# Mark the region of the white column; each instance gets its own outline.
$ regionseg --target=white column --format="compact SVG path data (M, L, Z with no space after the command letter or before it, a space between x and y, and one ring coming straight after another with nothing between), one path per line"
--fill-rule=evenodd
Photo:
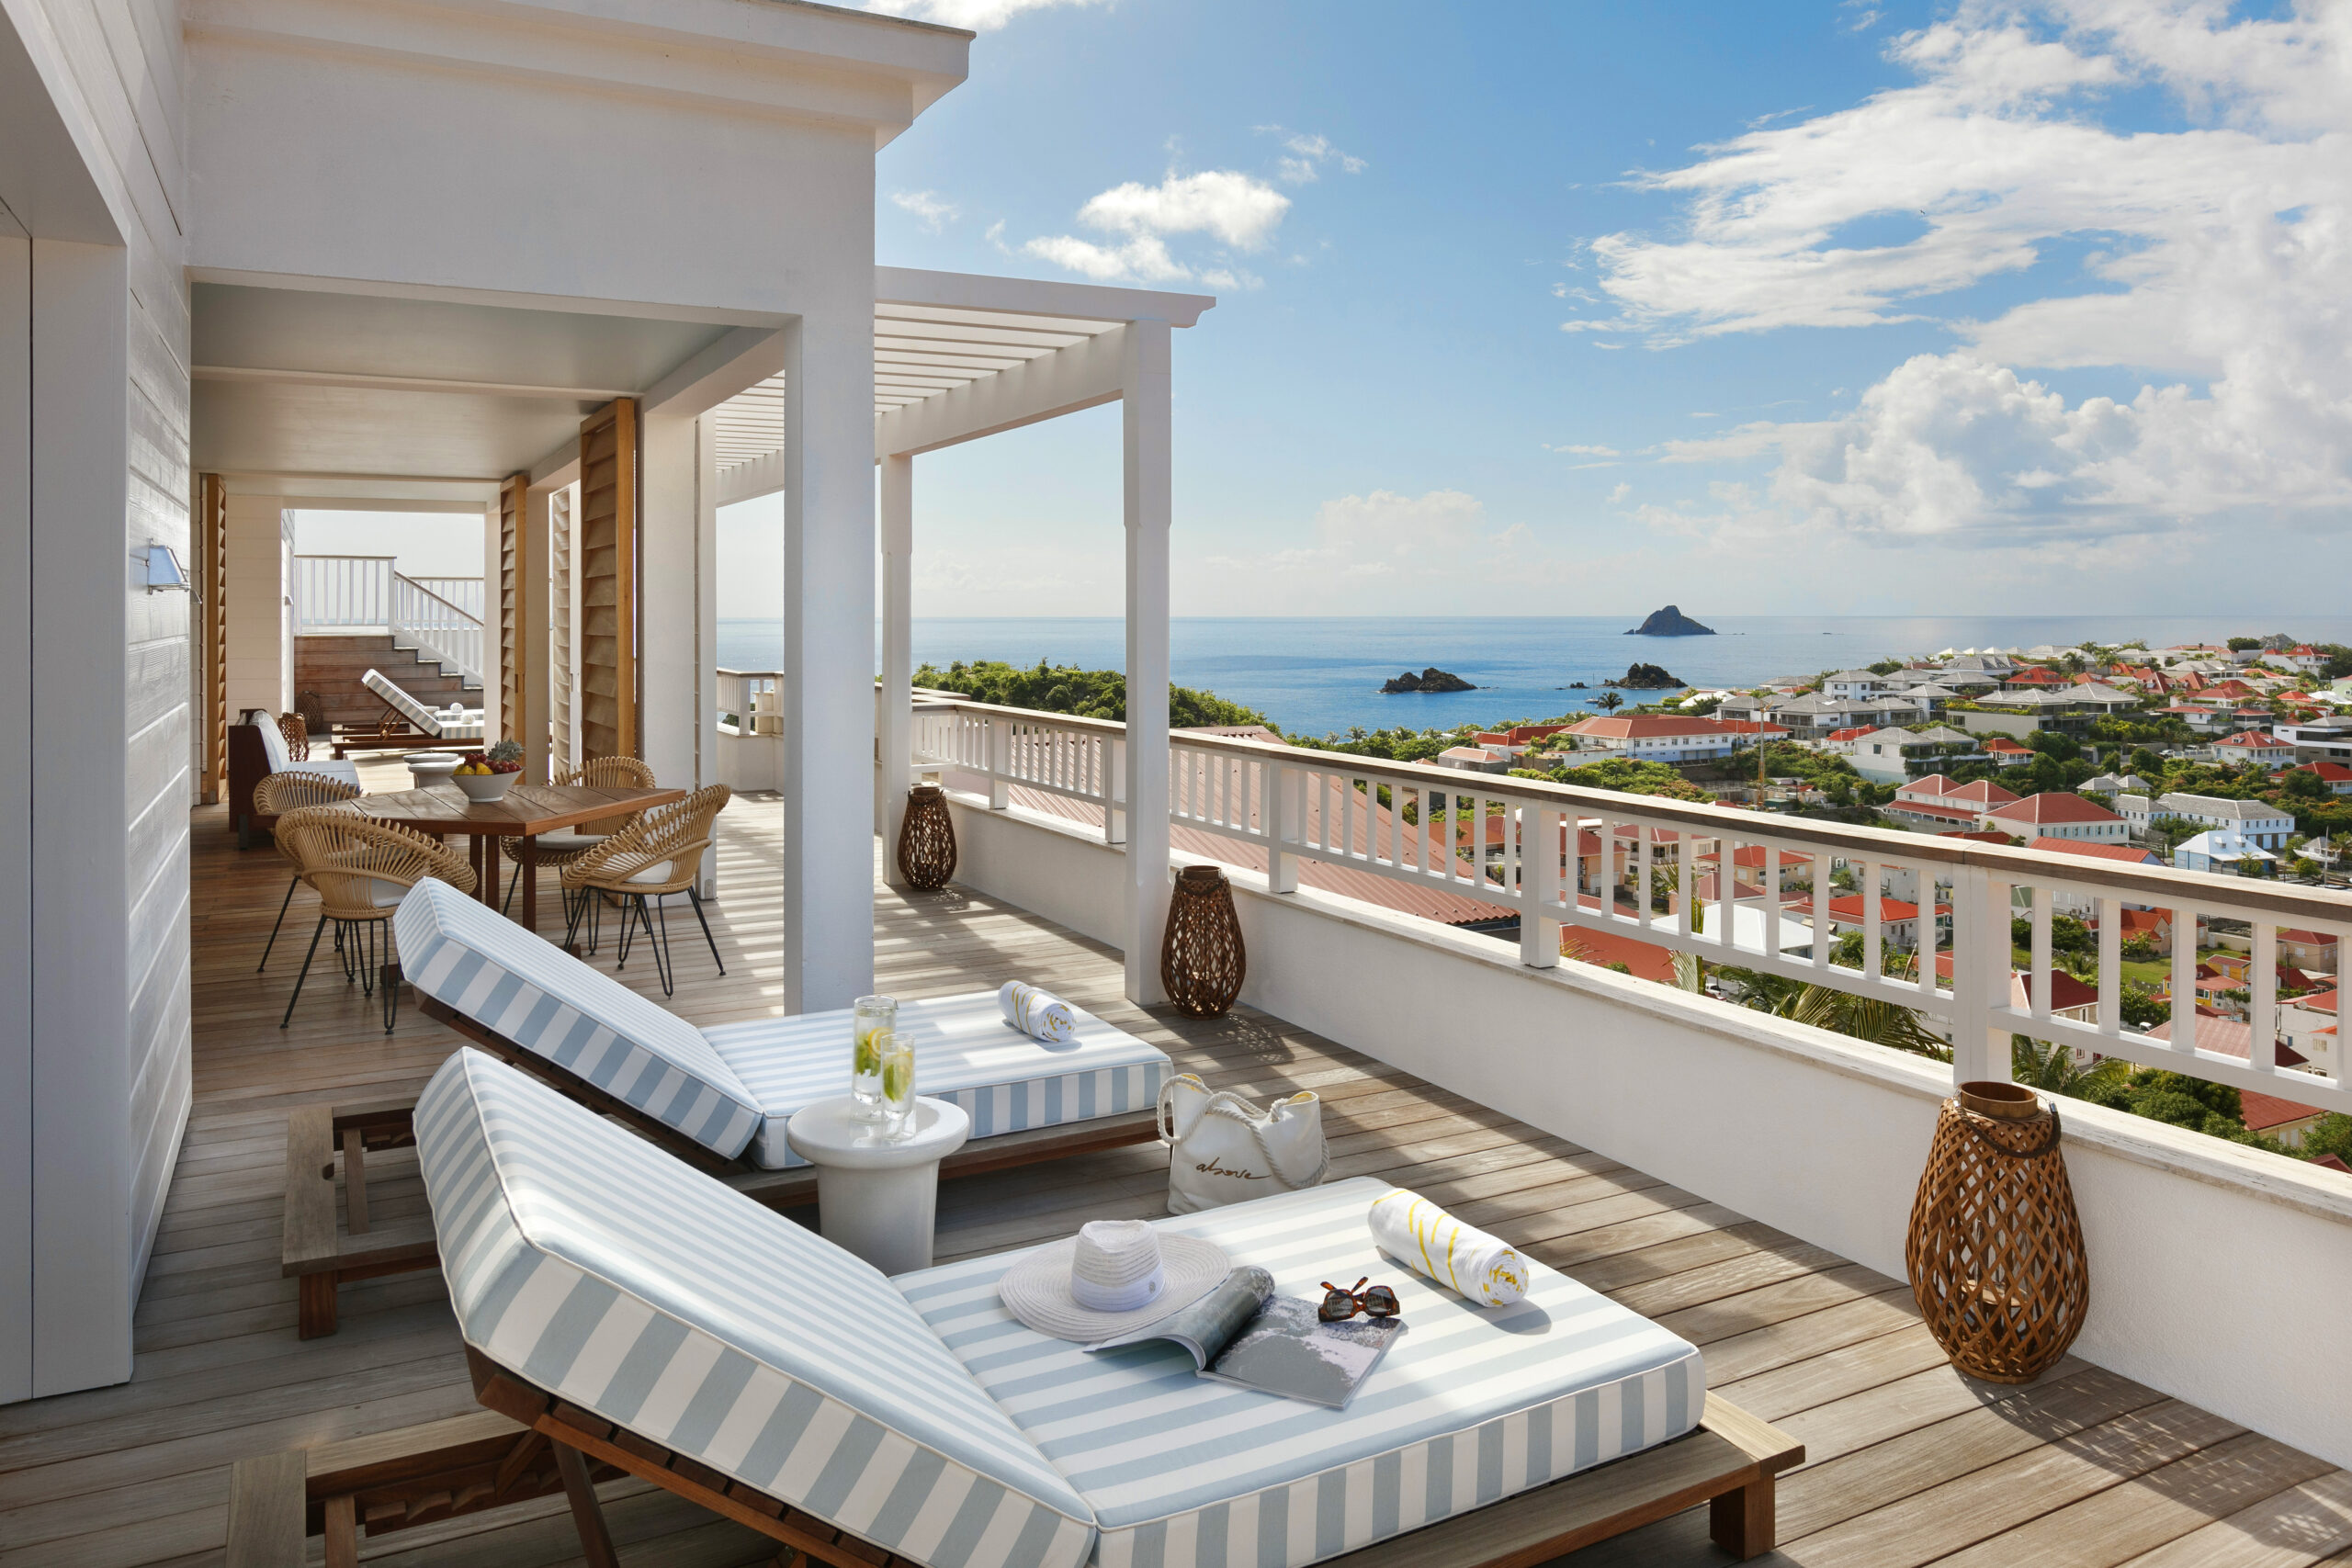
M695 773L695 734L698 682L696 577L700 519L695 420L648 414L640 425L641 536L639 590L641 600L639 666L643 697L639 716L640 753L663 786L692 787Z
M1165 1000L1158 971L1170 897L1168 812L1169 546L1171 503L1170 331L1166 321L1138 321L1123 328L1123 403L1125 552L1125 612L1126 770L1129 809L1125 861L1125 996L1139 1005Z
M876 776L876 822L882 835L884 876L891 886L906 886L897 865L895 850L905 812L908 783L911 775L911 690L910 582L912 525L912 455L899 454L887 457L879 466L879 519L883 584L883 634L879 764Z
M697 788L718 781L716 721L718 705L717 570L718 457L714 423L707 415L695 420L698 488L695 565L697 674L694 778ZM698 886L704 897L718 894L716 848L706 853Z
M856 803L871 800L875 747L873 637L875 528L871 283L860 276L858 290L813 307L787 329L784 705L785 1009L793 1013L844 1007L873 987L874 837Z
M284 660L285 600L293 587L285 578L282 547L282 509L277 497L232 494L227 503L226 682L229 716L232 724L246 708L262 707L277 711L281 707Z

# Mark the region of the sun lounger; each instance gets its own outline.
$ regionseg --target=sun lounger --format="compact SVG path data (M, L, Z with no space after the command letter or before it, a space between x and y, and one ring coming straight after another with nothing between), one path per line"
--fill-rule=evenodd
M814 1201L813 1171L785 1142L785 1122L807 1103L848 1091L849 1016L847 1010L699 1028L447 886L425 881L406 895L392 923L403 973L424 1011L476 1043L772 1205ZM902 1004L898 1026L916 1053L919 1091L956 1103L972 1118L973 1138L941 1168L950 1177L1148 1141L1157 1137L1155 1105L1171 1063L1158 1048L1079 1009L1076 1039L1049 1046L1005 1026L990 992ZM404 1103L308 1108L290 1116L283 1273L301 1280L303 1337L334 1332L338 1282L432 1265L434 1251L417 1213L378 1226L368 1199L368 1156L413 1141ZM345 1209L337 1225L334 1167L343 1154Z
M420 1161L478 1400L516 1426L465 1434L478 1469L486 1445L510 1444L515 1475L554 1476L566 1489L590 1563L613 1562L592 1483L597 1464L648 1481L839 1568L884 1561L965 1568L1208 1568L1530 1563L1707 1502L1716 1541L1743 1559L1772 1547L1774 1475L1803 1460L1802 1446L1705 1392L1697 1349L1540 1264L1525 1303L1477 1310L1401 1269L1379 1269L1364 1213L1387 1186L1366 1179L1159 1223L1213 1239L1295 1295L1351 1267L1396 1282L1408 1326L1347 1410L1329 1410L1193 1377L1182 1353L1147 1345L1092 1358L1022 1328L997 1305L993 1282L1018 1253L889 1277L481 1053L460 1050L437 1073L416 1108ZM322 1466L277 1455L240 1466L229 1553L236 1568L272 1568L300 1561L299 1515L329 1529L329 1568L356 1560L356 1521L376 1532L419 1521L400 1497L364 1507L335 1494L367 1480L347 1456ZM424 1442L379 1438L413 1490L431 1461ZM481 1482L441 1490L432 1517L500 1500ZM276 1541L272 1553L241 1554L243 1540Z
M483 711L480 709L462 709L463 717L456 717L426 706L372 667L363 674L361 682L426 738L436 743L482 739L484 733Z

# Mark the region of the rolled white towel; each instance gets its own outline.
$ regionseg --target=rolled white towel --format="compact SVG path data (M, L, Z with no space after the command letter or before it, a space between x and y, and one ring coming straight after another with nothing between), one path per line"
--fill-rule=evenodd
M1378 1200L1371 1208L1368 1223L1378 1247L1407 1266L1484 1305L1509 1305L1524 1298L1529 1283L1529 1266L1517 1251L1499 1239L1464 1224L1430 1201L1409 1190L1396 1190Z
M1051 1043L1068 1043L1075 1037L1075 1013L1069 1005L1048 993L1023 982L1007 981L998 994L1004 1021L1042 1042Z

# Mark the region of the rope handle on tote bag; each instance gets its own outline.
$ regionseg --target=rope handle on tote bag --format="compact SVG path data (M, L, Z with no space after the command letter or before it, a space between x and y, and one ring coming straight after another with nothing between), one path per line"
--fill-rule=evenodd
M1161 1089L1157 1111L1158 1128L1161 1139L1172 1148L1177 1141L1170 1114L1173 1093L1179 1084L1188 1082L1209 1095L1203 1115L1219 1115L1240 1123L1248 1130L1266 1162L1272 1179L1289 1191L1319 1186L1328 1173L1330 1158L1327 1139L1318 1136L1319 1156L1315 1169L1304 1179L1295 1179L1283 1172L1263 1133L1272 1112L1228 1090L1208 1091L1196 1076L1186 1074L1168 1081Z

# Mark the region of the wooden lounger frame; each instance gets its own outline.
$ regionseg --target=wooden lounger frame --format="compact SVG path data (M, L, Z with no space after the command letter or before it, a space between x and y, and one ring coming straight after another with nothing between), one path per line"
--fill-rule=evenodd
M298 1333L305 1340L337 1331L337 1291L342 1283L437 1267L437 1250L429 1214L416 1213L379 1223L370 1212L367 1160L368 1154L413 1145L413 1099L301 1108L288 1117L287 1188L281 1275L298 1280ZM816 1201L816 1172L808 1166L775 1171L721 1156L561 1066L420 992L418 1008L475 1044L593 1109L624 1122L672 1154L771 1208L788 1208ZM975 1139L941 1163L941 1178L961 1177L1153 1141L1159 1137L1156 1111L1148 1110ZM338 1156L343 1165L344 1204L338 1216L335 1175ZM384 983L398 984L398 974L388 970Z
M618 1562L594 1489L596 1480L622 1473L650 1482L777 1541L782 1568L917 1568L921 1567L540 1390L468 1347L469 1368L482 1413L310 1450L240 1461L233 1470L226 1568L300 1568L307 1533L326 1535L325 1568L356 1568L358 1529L374 1535L564 1491L590 1568L617 1568ZM1714 1542L1742 1562L1775 1547L1775 1477L1804 1461L1802 1444L1712 1393L1699 1428L1680 1438L1335 1559L1333 1568L1421 1568L1436 1562L1470 1568L1523 1568L1707 1503Z

